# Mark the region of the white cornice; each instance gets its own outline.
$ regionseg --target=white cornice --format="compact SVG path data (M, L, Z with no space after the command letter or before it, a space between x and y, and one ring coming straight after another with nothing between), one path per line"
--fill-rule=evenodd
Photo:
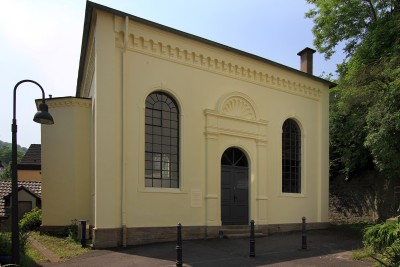
M233 78L292 94L319 101L321 97L321 90L310 85L272 75L268 73L255 68L251 65L241 65L204 54L197 51L191 51L183 47L176 47L159 41L155 41L151 39L146 39L142 36L138 36L131 34L126 38L128 42L127 46L124 46L124 31L115 32L115 38L116 46L122 49L125 47L129 50L160 58L177 63L193 67Z
M90 108L92 103L91 99L75 98L69 97L67 98L59 98L47 99L46 102L49 108L71 107L77 107Z

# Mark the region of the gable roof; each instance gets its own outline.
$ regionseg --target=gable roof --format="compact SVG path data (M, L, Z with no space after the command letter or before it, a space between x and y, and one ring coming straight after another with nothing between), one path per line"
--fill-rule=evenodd
M21 170L40 170L41 168L41 145L39 144L31 144L30 146L18 165L18 169Z
M18 191L23 190L24 190L38 198L41 198L41 182L39 181L18 181ZM10 196L11 194L11 181L9 180L0 180L0 217L4 217L5 215L5 198Z
M297 73L298 74L326 84L331 88L336 86L336 84L332 82L313 75L287 66L261 57L256 55L245 52L210 40L191 34L150 21L124 12L92 2L86 1L86 6L84 24L82 39L80 59L77 82L76 95L78 98L80 95L80 90L84 72L84 64L86 57L87 48L92 18L93 10L95 9L102 10L109 13L128 18L133 21L168 32L184 37L192 39L200 42L209 45L240 55L275 66L282 68L288 71Z

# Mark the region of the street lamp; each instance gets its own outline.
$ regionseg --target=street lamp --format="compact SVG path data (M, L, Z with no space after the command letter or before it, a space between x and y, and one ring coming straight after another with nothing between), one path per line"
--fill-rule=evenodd
M26 82L34 83L41 89L42 93L42 103L40 103L39 108L33 119L35 122L43 124L54 124L54 121L52 117L48 112L48 107L45 103L45 96L44 91L40 84L32 80L22 80L16 84L14 88L13 99L13 107L12 134L12 200L12 241L12 260L14 264L19 265L20 260L19 249L18 207L18 188L17 165L17 135L16 112L16 91L19 85Z

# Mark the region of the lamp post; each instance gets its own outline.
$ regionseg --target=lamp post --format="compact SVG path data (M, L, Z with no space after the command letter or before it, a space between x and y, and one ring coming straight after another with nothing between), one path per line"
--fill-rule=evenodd
M54 124L54 121L52 117L48 112L48 107L45 103L45 96L44 91L40 84L32 80L22 80L16 84L14 88L13 99L13 112L12 129L11 127L12 135L12 197L12 238L12 260L14 264L19 265L20 260L19 249L19 241L18 208L18 188L17 165L17 135L16 112L16 91L19 85L27 82L36 84L40 88L42 92L42 103L40 103L38 112L34 116L33 121L43 124Z

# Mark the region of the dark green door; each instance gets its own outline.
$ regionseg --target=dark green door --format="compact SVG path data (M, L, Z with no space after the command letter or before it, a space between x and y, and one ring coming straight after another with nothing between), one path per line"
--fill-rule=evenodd
M221 160L221 217L223 225L247 225L249 221L248 217L249 209L248 200L249 196L248 193L248 168L247 159L243 152L237 148L229 148L224 153Z

